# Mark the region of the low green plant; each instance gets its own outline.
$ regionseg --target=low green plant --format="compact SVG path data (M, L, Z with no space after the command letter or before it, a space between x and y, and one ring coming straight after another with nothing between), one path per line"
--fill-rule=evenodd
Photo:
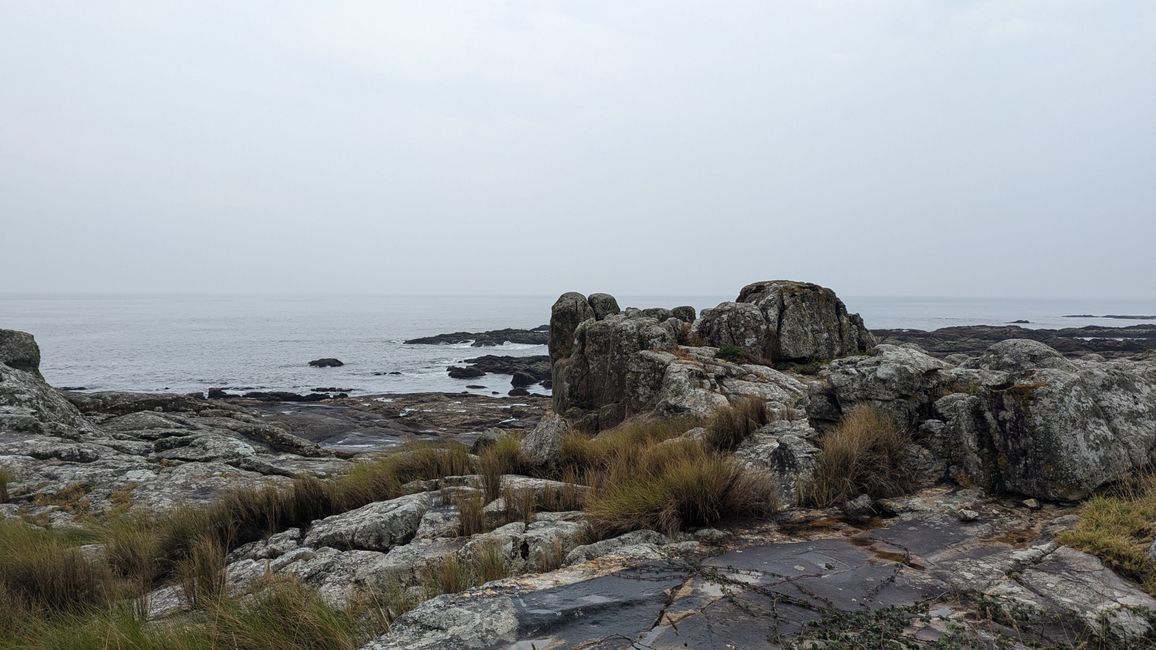
M1099 557L1115 570L1136 580L1151 594L1156 595L1156 564L1147 553L1156 533L1151 522L1156 521L1156 474L1148 471L1101 494L1095 495L1084 502L1080 508L1078 521L1074 527L1057 535L1057 541Z
M715 354L715 358L737 363L747 361L748 355L744 349L737 345L731 344L724 344L720 346Z

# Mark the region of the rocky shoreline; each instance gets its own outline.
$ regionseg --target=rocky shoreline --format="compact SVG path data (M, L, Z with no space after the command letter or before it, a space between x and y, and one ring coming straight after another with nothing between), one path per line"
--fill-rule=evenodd
M1143 472L1156 453L1156 335L1151 326L1052 330L994 327L872 331L826 287L776 280L748 285L731 301L709 310L621 309L611 295L566 293L554 304L549 325L532 332L549 345L549 357L477 357L467 367L553 388L552 397L498 398L464 394L351 395L331 386L325 400L56 391L39 374L40 351L29 334L0 329L0 469L5 473L0 518L40 530L99 529L100 522L132 513L158 518L191 506L211 506L240 491L319 489L314 480L337 484L393 462L410 473L397 485L381 482L382 494L231 543L219 570L223 592L238 597L262 593L270 576L298 581L338 608L398 584L407 600L364 648L569 647L873 647L863 637L902 639L907 647L998 647L1026 644L1140 647L1156 642L1156 600L1131 576L1073 542L1086 498ZM695 464L712 463L774 497L745 515L654 519L652 525L607 523L605 467L589 459L627 442L641 464L692 452ZM832 453L830 441L864 408L903 434L887 461L902 469L903 489L889 492L859 485L822 504L812 496ZM181 581L169 575L141 596L150 620L185 620L199 605ZM475 576L437 595L424 581L445 567L476 566L482 557L500 562L504 575ZM439 343L507 339L510 333L457 333ZM636 482L647 476L641 468L615 480ZM572 472L577 457L589 473ZM98 541L86 553L107 553ZM707 480L692 483L707 496Z

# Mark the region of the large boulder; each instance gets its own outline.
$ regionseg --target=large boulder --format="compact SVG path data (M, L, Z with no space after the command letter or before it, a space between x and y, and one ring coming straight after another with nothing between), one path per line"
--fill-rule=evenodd
M551 362L569 356L573 350L575 332L580 323L586 320L595 318L595 312L585 296L576 292L568 292L559 297L552 307L549 328L549 342L548 346Z
M612 295L604 293L593 293L588 298L588 302L593 311L594 316L597 320L601 320L607 316L622 313L616 299Z
M0 362L12 368L34 373L39 373L40 355L40 350L32 334L16 330L0 329Z
M850 314L832 290L815 284L790 281L765 281L748 285L742 289L735 303L724 303L714 310L704 310L696 325L696 332L700 339L713 346L738 345L750 356L780 363L803 363L830 359L868 352L876 342L857 314ZM737 305L750 305L753 309Z
M579 323L574 332L573 348L570 354L555 359L553 369L553 394L555 411L585 429L600 429L615 425L633 412L630 396L637 393L640 376L631 369L642 351L671 351L677 349L677 326L665 326L652 318L620 314L607 316L601 320L590 318Z

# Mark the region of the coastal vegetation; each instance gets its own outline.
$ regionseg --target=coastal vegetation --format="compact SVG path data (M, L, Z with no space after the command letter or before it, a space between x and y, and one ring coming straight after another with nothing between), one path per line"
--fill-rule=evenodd
M1062 531L1057 537L1058 541L1097 556L1113 569L1137 581L1151 594L1156 595L1156 558L1151 550L1156 530L1156 472L1148 470L1090 498L1081 505L1079 520L1073 529Z
M407 494L407 483L475 474L482 491L454 497L461 536L475 535L510 521L533 522L536 512L584 510L589 520L591 541L633 530L654 529L668 533L776 511L779 506L772 478L736 462L730 452L769 417L761 400L741 400L706 420L690 417L631 420L595 436L571 430L563 435L558 463L534 468L523 457L517 435L501 436L474 456L461 444L412 443L395 452L355 463L347 473L327 480L303 475L284 488L236 489L209 505L156 514L122 512L84 519L88 532L67 533L28 526L17 520L0 521L0 607L10 614L0 626L0 646L18 648L117 648L127 650L162 648L353 648L387 628L391 620L421 600L509 576L511 568L501 552L489 545L467 558L450 555L424 568L413 584L382 583L346 607L332 607L306 586L285 577L264 579L250 595L231 594L226 584L227 554L237 547L313 521ZM145 596L158 585L176 583L194 612L170 622L147 622ZM517 473L560 481L548 490L528 490L506 482L504 477ZM562 564L562 547L540 560L537 570L550 570ZM497 499L504 503L504 517L487 517L484 505ZM702 425L703 435L683 435Z
M910 473L905 466L905 456L909 438L897 426L892 419L874 407L862 405L855 408L842 419L837 426L823 436L813 478L803 486L803 502L814 507L831 507L863 494L875 498L896 496L911 490Z

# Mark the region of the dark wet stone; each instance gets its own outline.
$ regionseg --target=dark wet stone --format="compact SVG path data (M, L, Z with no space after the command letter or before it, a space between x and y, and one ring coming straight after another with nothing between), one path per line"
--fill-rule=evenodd
M519 622L518 637L523 644L533 643L540 647L572 647L598 639L611 639L607 645L591 647L630 647L629 639L637 638L655 624L669 597L667 592L685 582L687 571L674 565L652 564L632 568L613 574L557 588L527 593L515 602Z
M336 358L321 358L309 362L308 365L312 367L324 368L333 367L340 367L345 364Z

